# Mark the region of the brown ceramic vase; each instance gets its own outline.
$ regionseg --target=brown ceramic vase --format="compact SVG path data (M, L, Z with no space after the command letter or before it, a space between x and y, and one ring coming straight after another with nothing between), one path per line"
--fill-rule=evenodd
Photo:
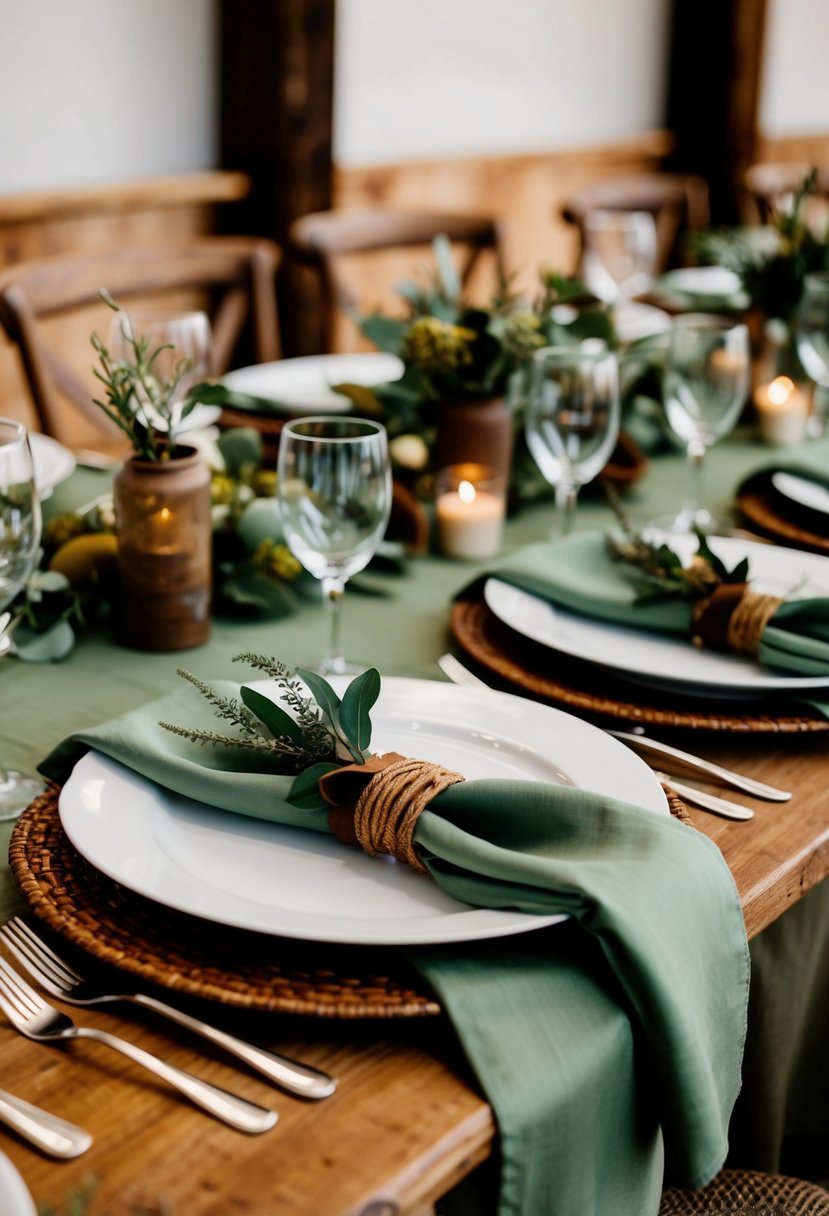
M485 400L444 402L439 405L437 431L433 460L436 470L454 464L471 462L492 467L508 479L511 467L514 437L512 413L504 397Z

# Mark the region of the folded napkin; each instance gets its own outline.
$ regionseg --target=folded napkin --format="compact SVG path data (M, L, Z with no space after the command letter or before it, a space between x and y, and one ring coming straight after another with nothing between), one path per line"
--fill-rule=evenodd
M640 590L628 565L610 558L603 533L574 534L554 543L535 543L512 554L490 572L495 577L571 611L605 621L655 632L692 637L692 603L684 599L636 604ZM774 612L761 634L757 659L761 664L792 675L829 676L829 596L784 602Z
M414 843L431 880L467 904L539 914L568 913L572 922L496 941L414 950L411 959L432 984L496 1113L502 1157L500 1216L656 1216L663 1179L686 1186L701 1186L719 1170L726 1155L728 1118L739 1087L748 990L748 956L742 915L731 875L713 842L677 820L578 789L532 782L498 780L455 783L434 799L416 822ZM160 720L212 729L216 723L203 699L189 686L111 722L67 738L40 767L46 776L61 782L87 747L94 747L166 787L221 808L315 830L328 831L328 816L322 811L304 811L286 801L293 778L248 766L248 752L196 746L161 729ZM220 695L238 695L237 685L215 684Z

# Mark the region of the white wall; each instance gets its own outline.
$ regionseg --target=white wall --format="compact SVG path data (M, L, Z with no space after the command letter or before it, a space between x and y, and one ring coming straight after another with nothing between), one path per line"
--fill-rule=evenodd
M532 152L607 141L664 125L670 3L666 0L338 0L334 143L335 162L346 167L437 156Z
M768 23L760 102L760 127L764 134L771 137L829 132L829 89L827 85L827 52L829 48L829 3L825 0L769 0Z
M215 167L217 146L216 11L212 0L0 0L0 194L105 182Z

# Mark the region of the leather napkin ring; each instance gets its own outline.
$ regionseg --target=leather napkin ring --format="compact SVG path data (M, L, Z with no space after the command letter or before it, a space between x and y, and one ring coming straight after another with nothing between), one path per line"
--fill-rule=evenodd
M357 844L369 855L388 854L420 873L427 873L413 846L413 833L421 811L443 790L464 779L462 775L425 761L407 758L395 753L386 753L361 764L346 765L321 777L317 787L330 807L329 826L333 835L344 843Z
M763 632L784 598L753 592L746 583L719 585L712 594L694 604L692 616L692 644L757 656Z

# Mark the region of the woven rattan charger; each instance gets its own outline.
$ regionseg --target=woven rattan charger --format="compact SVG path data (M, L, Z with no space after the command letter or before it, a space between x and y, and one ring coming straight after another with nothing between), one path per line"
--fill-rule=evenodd
M747 480L738 492L735 504L738 512L745 522L761 535L778 543L824 555L829 555L829 521L825 515L807 508L798 506L785 499L775 490L768 472L763 472Z
M417 975L407 968L404 954L379 948L353 949L290 940L220 925L168 908L128 890L99 872L77 853L62 830L58 808L59 788L51 787L31 804L15 825L8 858L19 889L34 915L64 941L141 982L243 1009L344 1019L407 1018L439 1015L442 1010ZM667 789L671 814L691 823L683 802Z

